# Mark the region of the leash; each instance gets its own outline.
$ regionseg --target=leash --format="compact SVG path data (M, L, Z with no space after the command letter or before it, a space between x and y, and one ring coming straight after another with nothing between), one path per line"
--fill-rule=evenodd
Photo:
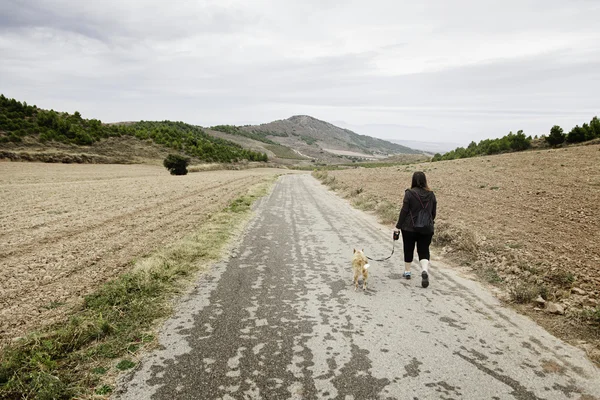
M374 259L367 256L365 257L369 260L378 262L385 261L391 258L394 253L395 247L395 243L397 239L398 241L399 236L394 233L393 238L393 245L391 254L387 258L379 259Z

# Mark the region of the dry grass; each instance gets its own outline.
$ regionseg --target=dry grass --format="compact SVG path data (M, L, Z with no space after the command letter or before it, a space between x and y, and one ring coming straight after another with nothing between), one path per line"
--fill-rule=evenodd
M378 202L375 211L379 218L380 223L389 224L395 223L398 219L399 213L399 209L398 205L385 200Z
M440 247L446 247L446 251L451 252L461 252L463 257L468 258L470 262L476 260L481 249L476 236L473 231L469 230L464 224L458 223L453 224L443 220L436 221L435 230L435 234L433 240L433 244Z

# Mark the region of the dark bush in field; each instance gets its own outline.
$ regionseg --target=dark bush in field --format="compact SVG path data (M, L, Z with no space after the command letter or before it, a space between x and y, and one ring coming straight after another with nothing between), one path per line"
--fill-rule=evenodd
M189 164L190 159L179 155L169 154L162 164L169 170L172 175L186 175L188 172L187 167Z

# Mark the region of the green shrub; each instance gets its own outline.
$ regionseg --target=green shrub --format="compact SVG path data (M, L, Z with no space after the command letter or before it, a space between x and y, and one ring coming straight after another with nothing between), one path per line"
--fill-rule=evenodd
M317 142L317 139L307 136L302 135L301 134L300 139L309 145L311 145Z
M572 143L577 143L585 141L588 135L585 128L576 125L569 133L566 138L567 142Z
M563 131L563 130L560 126L556 125L551 128L549 136L546 137L545 140L548 144L552 146L556 146L565 142L566 138L566 136Z
M431 160L432 162L436 162L442 160L442 155L440 153L436 153Z
M590 122L589 127L590 131L592 134L594 138L600 138L600 121L596 115Z
M190 159L179 155L171 154L166 157L167 158L163 161L163 165L170 171L171 175L186 175L188 172L187 167L189 164Z
M600 326L600 306L598 306L593 309L583 311L583 314L584 318L593 324L598 325Z
M123 371L134 367L136 364L130 360L124 359L117 364L116 367L118 370Z
M572 273L567 271L562 270L558 270L550 273L546 276L546 280L547 280L555 284L565 288L570 288L576 280L576 276Z
M99 395L107 395L111 393L112 393L113 389L111 386L107 385L104 385L97 389L96 389L95 393Z

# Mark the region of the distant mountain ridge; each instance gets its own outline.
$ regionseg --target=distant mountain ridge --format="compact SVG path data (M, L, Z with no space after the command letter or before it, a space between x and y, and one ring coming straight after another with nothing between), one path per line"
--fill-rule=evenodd
M361 135L350 130L336 126L332 124L307 115L296 115L286 119L258 125L245 126L240 128L248 132L259 132L267 135L269 139L313 157L317 157L325 151L334 154L349 154L356 153L356 157L364 156L381 157L394 154L420 154L420 152L399 144L365 135Z
M430 142L411 140L390 140L391 142L410 147L410 148L432 153L432 154L439 153L443 154L461 146L461 143L441 142Z

